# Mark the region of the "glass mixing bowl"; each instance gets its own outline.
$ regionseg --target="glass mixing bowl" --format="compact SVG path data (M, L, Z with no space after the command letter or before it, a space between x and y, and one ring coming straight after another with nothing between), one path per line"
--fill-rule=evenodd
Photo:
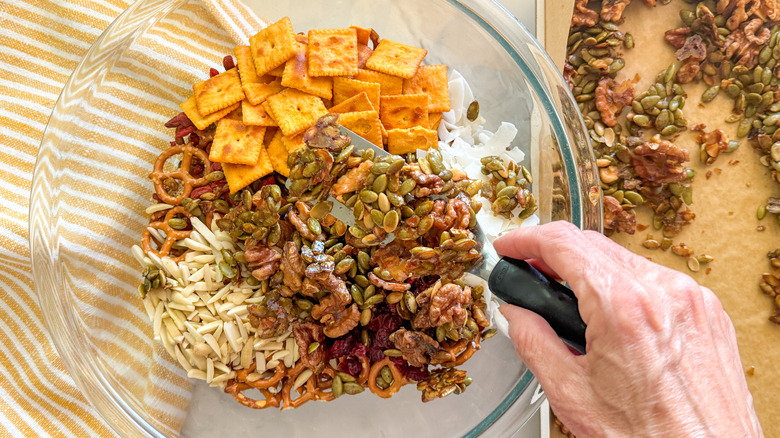
M509 339L496 335L464 367L475 381L464 394L421 404L417 390L405 388L388 401L366 393L328 403L310 403L291 411L248 409L234 402L230 396L199 382L190 387L175 361L154 358L161 350L151 336L151 326L135 290L140 272L129 247L138 241L146 224L144 210L154 189L146 177L156 157L173 135L162 123L179 112L178 104L191 94L189 87L234 48L226 32L205 35L215 54L208 59L190 56L179 42L188 35L174 35L159 28L181 20L198 23L209 19L193 0L138 0L100 36L66 84L47 125L36 165L31 198L30 235L35 287L52 340L72 378L104 419L123 436L173 434L162 426L161 417L172 409L152 393L167 378L178 382L162 398L173 405L189 407L182 431L183 436L262 433L268 436L509 436L535 412L544 397L534 377L516 357ZM428 49L427 64L443 63L459 71L469 82L492 131L503 121L513 122L520 132L513 143L527 152L524 164L532 169L541 222L564 219L584 228L601 230L601 198L589 199L589 190L596 185L596 167L575 102L558 71L534 38L501 5L489 0L291 0L281 1L251 0L247 4L260 16L273 20L290 15L296 30L345 27L353 24L375 28L380 36ZM175 85L155 97L130 95L123 89L151 76ZM171 77L165 67L167 58L189 67L190 77ZM105 152L106 128L127 137L110 153ZM117 106L126 111L126 118L116 118Z

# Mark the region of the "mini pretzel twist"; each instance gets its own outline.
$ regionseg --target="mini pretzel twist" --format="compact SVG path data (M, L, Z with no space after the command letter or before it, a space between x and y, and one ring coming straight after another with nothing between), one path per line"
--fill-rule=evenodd
M244 395L242 391L253 388L249 383L231 379L226 386L225 392L230 394L240 403L245 406L255 409L262 409L270 407L279 407L281 400L281 395L272 393L267 389L257 388L265 398L262 400L253 399Z
M471 358L476 350L480 349L480 335L478 332L472 340L462 339L448 348L444 347L452 356L454 359L443 364L444 367L452 367L461 365Z
M368 388L375 394L383 398L389 398L399 390L403 386L408 383L407 379L389 358L386 357L380 361L373 364L370 369L367 384ZM388 366L393 376L393 383L388 388L384 389L381 388L377 385L376 380L384 366Z
M155 162L153 170L148 177L153 181L156 193L163 202L174 205L180 205L183 199L188 198L194 187L202 186L207 183L205 176L206 171L211 165L206 152L198 148L184 144L173 146L161 153ZM183 187L182 193L175 197L167 193L163 185L163 181L169 178L174 178L182 181ZM171 157L179 153L183 154L181 165L177 170L170 172L164 171L165 162ZM200 178L196 178L190 173L193 156L196 156L204 164L204 176Z
M177 214L182 214L189 218L193 216L179 205L168 210L162 221L154 222L150 223L144 231L142 238L142 244L143 250L147 253L153 253L161 257L168 256L177 263L184 260L186 252L176 257L170 257L170 251L173 244L177 241L186 238L190 236L191 230L177 230L171 227L167 222ZM158 251L151 247L151 233L148 228L158 229L164 232L166 236Z

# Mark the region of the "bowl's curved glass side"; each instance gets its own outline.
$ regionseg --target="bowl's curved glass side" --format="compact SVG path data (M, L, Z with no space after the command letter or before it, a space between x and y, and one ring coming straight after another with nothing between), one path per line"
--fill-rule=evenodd
M158 419L161 415L145 399L155 373L150 372L156 348L149 331L138 330L149 321L140 305L133 285L137 280L138 270L121 235L131 233L136 241L144 222L137 220L136 229L120 220L122 213L117 210L116 198L122 194L139 192L136 207L142 209L149 191L128 186L126 177L124 183L114 181L112 173L131 173L143 182L148 165L146 161L141 172L116 168L94 156L92 148L100 148L100 130L107 127L95 98L110 71L140 34L176 4L169 1L152 0L134 3L97 39L66 84L55 106L43 136L34 172L30 203L30 235L33 276L44 319L55 346L67 369L82 393L115 430L122 435L158 434L166 428ZM97 172L88 172L90 166L101 169Z
M542 203L551 206L549 220L568 220L583 229L603 231L603 213L595 159L587 131L574 99L563 78L548 55L540 45L510 13L496 1L462 0L447 0L459 5L465 12L483 23L485 28L506 50L507 54L513 58L526 77L544 121L539 139L541 144L539 171L542 177L550 172L554 189L551 199L541 199ZM591 191L595 187L600 195L592 199ZM545 128L550 128L550 132L545 132Z

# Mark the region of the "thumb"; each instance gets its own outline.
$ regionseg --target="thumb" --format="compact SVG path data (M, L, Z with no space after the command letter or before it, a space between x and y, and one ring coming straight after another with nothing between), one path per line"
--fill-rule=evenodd
M539 381L543 388L551 388L555 381L565 376L571 377L578 370L577 356L561 341L547 322L539 315L526 309L504 303L499 309L509 322L509 335L513 342L517 354Z

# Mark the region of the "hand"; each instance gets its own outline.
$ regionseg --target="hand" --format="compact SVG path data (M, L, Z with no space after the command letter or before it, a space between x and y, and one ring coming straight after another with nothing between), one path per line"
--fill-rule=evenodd
M579 300L579 310L586 325L587 354L579 356L572 353L540 316L527 310L506 304L500 309L510 323L509 332L519 356L539 380L556 415L578 438L595 437L683 436L688 437L763 437L744 375L733 325L715 295L708 289L700 286L689 276L653 263L630 252L599 233L580 230L568 223L557 222L540 226L516 229L496 241L494 247L499 254L527 260L548 274L566 280Z

